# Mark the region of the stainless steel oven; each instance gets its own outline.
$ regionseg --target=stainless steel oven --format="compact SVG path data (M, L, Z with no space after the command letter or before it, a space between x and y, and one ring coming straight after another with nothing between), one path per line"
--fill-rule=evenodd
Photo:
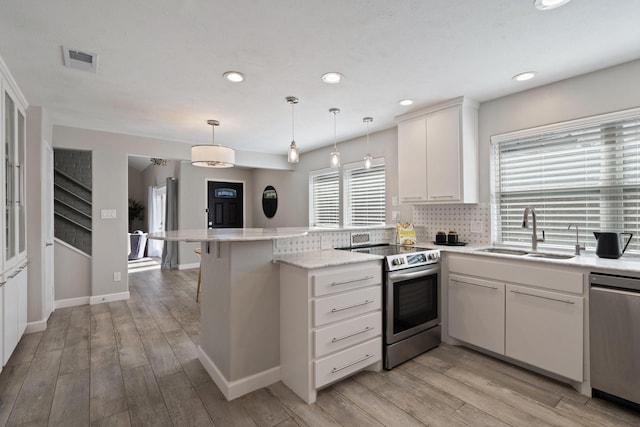
M383 364L385 369L390 369L436 346L441 342L440 277L440 254L439 250L407 246L391 245L376 245L350 249L354 251L377 254L385 257L383 264L384 273L383 296L384 305L383 322Z
M441 340L440 287L440 264L431 264L386 273L385 296L385 334L384 365L385 369L390 369L434 347L438 346Z

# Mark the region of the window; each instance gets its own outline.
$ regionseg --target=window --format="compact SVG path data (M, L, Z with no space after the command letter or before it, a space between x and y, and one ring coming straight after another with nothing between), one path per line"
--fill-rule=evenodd
M340 218L339 211L339 197L340 193L339 186L339 170L327 170L312 172L309 179L310 195L310 226L322 227L333 226L338 227Z
M345 206L346 210L345 217L345 225L375 225L384 224L386 219L385 204L385 166L383 162L374 162L370 169L365 169L361 161L359 163L345 166L344 179Z
M596 246L592 231L626 231L637 235L640 231L640 108L621 112L492 137L492 194L494 241L500 243L531 243L531 230L522 229L524 207L530 206L536 209L539 229L546 230L546 244L566 248L575 245L575 229L567 230L570 223L580 228L580 241L592 249ZM640 253L639 239L633 239L627 250Z
M386 196L385 169L384 158L373 160L372 166L369 170L364 169L364 161L345 165L341 176L339 169L327 169L311 172L309 178L309 217L310 226L323 227L336 227L342 224L349 225L375 225L384 224L386 219ZM339 204L343 194L343 209ZM345 211L341 216L341 209Z

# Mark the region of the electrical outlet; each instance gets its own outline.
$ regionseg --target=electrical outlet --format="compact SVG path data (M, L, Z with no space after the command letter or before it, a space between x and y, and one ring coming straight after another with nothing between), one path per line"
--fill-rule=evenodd
M399 206L398 205L398 197L396 196L392 196L392 201L391 203L393 207Z
M479 234L483 233L483 225L482 221L472 221L470 225L470 232L475 234Z
M399 219L400 213L399 211L392 211L392 220L397 220Z
M114 272L113 275L113 280L114 282L118 282L121 281L121 272Z

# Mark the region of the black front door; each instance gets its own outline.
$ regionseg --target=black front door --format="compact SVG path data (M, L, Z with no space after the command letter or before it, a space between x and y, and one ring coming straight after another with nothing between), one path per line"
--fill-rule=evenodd
M243 184L226 182L208 181L208 203L207 228L239 228L243 227Z

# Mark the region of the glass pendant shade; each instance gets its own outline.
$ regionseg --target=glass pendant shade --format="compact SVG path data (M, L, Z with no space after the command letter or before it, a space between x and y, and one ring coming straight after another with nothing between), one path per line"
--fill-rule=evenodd
M364 168L366 169L370 169L372 165L372 157L368 152L364 158Z
M328 111L334 116L334 149L330 155L330 165L332 168L336 168L340 167L340 154L337 149L337 139L336 120L336 116L341 111L337 108L332 108Z
M298 98L291 96L285 98L287 102L291 105L292 109L292 140L289 146L287 159L288 163L299 163L299 151L295 142L295 126L294 128L295 122L294 109L295 105L299 102Z
M364 168L368 170L369 169L371 168L372 164L372 156L370 155L369 138L369 123L373 122L373 117L364 117L362 121L366 123L367 128L366 139L367 149L367 153L364 157Z
M336 168L340 166L340 153L337 151L332 151L330 155L330 166L334 168Z
M235 164L235 152L232 148L216 145L213 136L212 138L213 145L196 145L191 147L191 164L200 167L225 168L233 167ZM207 122L214 129L220 123L216 120L208 120Z
M299 152L296 144L295 141L292 141L289 147L288 152L288 162L291 163L298 163L299 161Z

